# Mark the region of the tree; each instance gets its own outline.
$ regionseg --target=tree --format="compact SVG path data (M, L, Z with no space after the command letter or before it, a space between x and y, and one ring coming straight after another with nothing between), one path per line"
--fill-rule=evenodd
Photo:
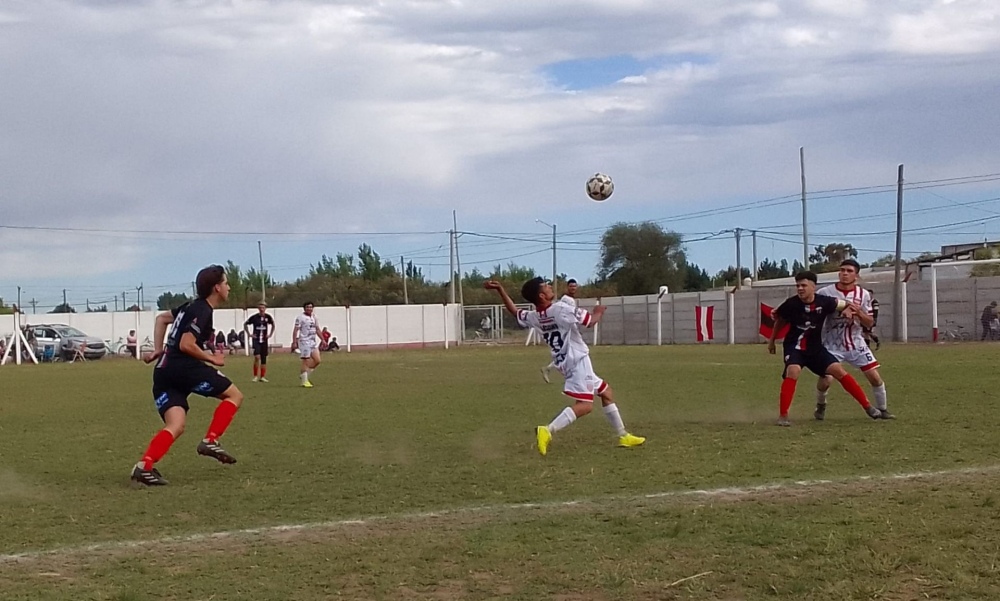
M825 246L816 246L814 253L809 256L811 264L811 269L815 272L823 272L834 271L838 269L841 262L848 259L857 259L858 252L851 244L837 243L832 243Z
M160 310L168 310L176 308L191 300L189 296L183 293L175 294L168 291L160 295L157 300L157 308Z
M50 314L67 313L76 313L75 309L67 303L62 303L57 305L53 310L49 312Z
M0 298L0 314L9 314L13 313L13 307L7 306L4 302L2 298Z
M686 259L679 234L665 230L655 222L646 222L638 224L616 223L607 229L602 236L598 278L612 283L621 295L656 293L661 285L666 285L671 289L681 290L686 278Z
M368 281L374 282L380 280L385 277L398 276L395 266L388 260L383 261L378 253L367 244L363 242L358 249L358 275Z
M970 271L970 277L987 277L1000 275L1000 264L997 263L975 264ZM995 247L976 249L973 254L974 260L982 260L998 258L998 249Z
M322 275L324 276L346 278L357 275L357 271L354 263L354 259L353 255L342 253L337 253L335 258L328 257L324 254L316 266L310 266L309 276Z
M873 261L871 264L872 267L886 267L895 265L895 254L887 254Z
M736 270L736 266L730 266L725 269L719 271L713 279L719 285L727 286L737 284ZM750 269L742 266L740 282L745 279L751 277Z
M807 270L807 267L802 264L801 262L796 259L793 263L791 271L791 275L795 275L802 272Z
M702 291L707 290L712 286L712 281L706 270L695 264L686 263L684 271L685 275L682 291Z
M765 258L760 264L758 268L758 280L766 280L790 277L787 259L782 259L780 263Z
M92 307L88 307L85 311L89 313L104 312L108 312L108 308L106 304L104 305L96 305Z

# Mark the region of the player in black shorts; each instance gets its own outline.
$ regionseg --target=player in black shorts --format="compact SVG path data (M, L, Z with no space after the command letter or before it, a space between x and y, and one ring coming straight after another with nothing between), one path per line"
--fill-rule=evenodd
M213 309L228 299L230 287L223 266L213 265L200 270L196 279L197 298L171 311L159 314L156 319L154 334L154 351L143 357L147 364L157 360L153 373L153 397L164 426L152 439L141 460L132 470L131 480L147 486L164 485L168 483L154 466L167 452L175 440L184 432L188 407L188 395L192 393L221 399L205 436L196 449L198 454L211 457L225 464L236 463L236 458L219 446L218 441L229 425L243 400L243 395L227 377L206 362L219 367L224 366L224 355L210 353L203 349L213 331ZM163 346L167 328L171 323L176 324Z
M796 295L787 299L774 312L775 323L768 344L768 351L774 355L776 334L788 323L790 327L783 342L784 369L780 395L780 412L777 426L791 426L788 414L794 395L797 381L803 366L819 376L830 375L840 382L843 387L865 410L869 417L877 420L882 413L869 403L863 390L854 379L822 344L821 339L822 326L827 318L839 312L846 318L851 318L856 310L854 306L841 299L815 294L817 278L813 272L806 271L795 275Z
M266 378L266 367L269 350L269 340L273 335L275 327L273 318L266 313L267 305L263 301L258 304L258 313L250 317L244 324L244 329L250 329L254 355L253 372L253 381L268 382Z

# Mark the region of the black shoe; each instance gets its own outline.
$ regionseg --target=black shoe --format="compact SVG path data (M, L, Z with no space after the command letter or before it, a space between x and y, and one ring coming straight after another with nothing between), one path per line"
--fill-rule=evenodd
M167 485L168 481L162 477L159 471L155 468L145 471L139 463L133 469L131 475L131 480L140 484L148 486L158 486Z
M877 408L873 405L869 405L869 406L866 410L866 412L870 418L875 419L882 419L882 411Z
M233 464L237 463L237 459L220 446L217 442L211 442L204 440L197 446L197 453L200 455L211 457L224 464Z
M881 414L878 419L889 420L893 420L897 417L886 409L879 410Z
M814 414L815 419L822 422L825 418L826 403L817 403L816 408Z

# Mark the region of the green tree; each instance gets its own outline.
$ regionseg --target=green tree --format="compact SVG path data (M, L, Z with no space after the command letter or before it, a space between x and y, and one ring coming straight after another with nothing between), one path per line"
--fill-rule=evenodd
M706 270L695 264L685 264L685 277L682 291L702 291L707 290L712 286L712 281Z
M398 276L398 273L391 261L387 260L383 261L378 253L367 244L363 242L358 249L358 273L363 279L373 282L378 281L385 277Z
M736 270L736 266L730 266L725 269L718 272L713 279L717 285L726 286L735 286L737 283ZM741 267L741 280L751 277L750 269L746 267Z
M191 300L189 296L183 293L176 294L166 291L159 296L157 300L157 308L160 310L168 310L176 308Z
M13 307L6 305L0 296L0 314L9 314L13 313Z
M330 258L324 254L317 265L310 267L309 276L317 275L346 278L352 277L357 275L357 269L354 262L354 256L349 254L341 253L337 253L335 258Z
M760 264L758 268L758 279L763 280L785 278L790 276L787 259L782 259L780 263L766 258Z
M656 293L662 284L679 291L686 281L686 259L680 234L665 230L653 221L636 224L617 223L609 227L602 236L598 278L612 283L620 294L626 295Z
M797 259L793 261L791 272L792 277L797 274L807 270L807 267L797 260Z
M874 260L871 264L872 267L880 267L895 266L895 254L888 254Z
M811 264L810 269L815 272L819 273L823 272L836 271L842 261L849 259L857 259L858 252L851 244L837 243L832 243L825 246L815 246L815 252L808 257Z
M975 264L970 271L970 277L987 277L1000 275L1000 264L997 263ZM973 258L977 260L996 259L1000 253L996 247L976 249L973 254Z
M106 304L103 305L88 307L85 312L92 313L103 312L108 312L108 308Z
M76 313L76 310L72 306L67 303L62 303L57 305L53 310L49 312L50 314L71 313Z

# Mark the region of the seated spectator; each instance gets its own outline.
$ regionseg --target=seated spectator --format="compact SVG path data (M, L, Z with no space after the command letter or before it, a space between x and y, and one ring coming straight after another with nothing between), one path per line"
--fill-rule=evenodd
M230 333L228 335L226 340L230 353L231 354L235 353L241 346L238 334L236 333L235 329L231 329Z
M328 328L324 327L320 333L320 351L324 351L329 350L331 335L333 335L329 332Z
M225 334L221 330L216 333L215 340L216 351L219 352L225 351L227 347Z
M137 335L135 330L130 330L128 335L126 339L126 348L130 356L135 357L136 355L136 349L138 344L137 339Z
M339 345L337 341L337 339L334 335L331 340L329 344L328 349L330 351L339 351L341 347Z
M238 338L241 350L242 349L247 348L246 345L246 332L242 330L238 333Z

